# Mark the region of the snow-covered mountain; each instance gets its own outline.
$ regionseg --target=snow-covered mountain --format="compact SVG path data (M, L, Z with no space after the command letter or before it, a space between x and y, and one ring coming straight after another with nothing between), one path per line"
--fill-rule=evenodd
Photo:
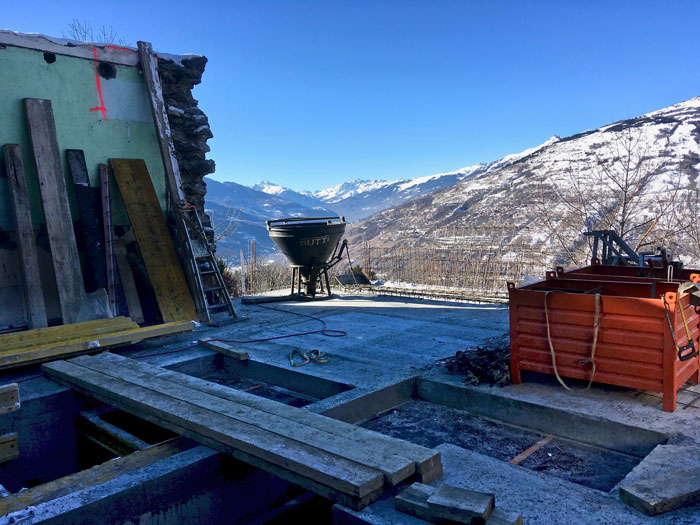
M262 180L251 188L313 208L320 206L331 208L341 215L345 215L347 222L355 222L382 210L453 185L472 176L496 170L535 153L558 139L558 137L553 137L541 145L495 161L462 168L451 172L434 174L411 179L381 180L366 180L358 179L338 184L316 192L296 192L278 184Z
M328 211L332 206L326 206L322 200L315 198L312 194L306 193L301 193L268 181L262 181L252 186L252 189L299 204L308 208Z
M280 196L257 190L232 182L218 182L206 176L207 190L205 208L210 216L217 236L217 253L225 258L237 257L242 248L247 256L249 239L256 239L258 256L272 254L275 250L274 244L269 238L266 228L266 220L300 216L316 217L338 215L335 211L314 202L314 206L307 206Z
M482 227L509 230L504 242L531 247L533 257L539 255L552 261L585 260L586 243L580 234L588 229L622 228L625 237L641 250L653 250L660 244L670 245L685 258L686 263L700 263L700 189L700 97L635 118L618 122L561 139L554 137L541 146L475 170L453 185L387 209L350 226L348 232L355 244L366 240L377 246L439 246L442 232L457 227Z

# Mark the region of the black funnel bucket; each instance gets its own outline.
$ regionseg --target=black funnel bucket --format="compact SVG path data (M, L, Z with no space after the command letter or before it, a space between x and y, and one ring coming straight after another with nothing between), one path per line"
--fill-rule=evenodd
M338 217L302 218L289 218L267 221L267 228L270 237L290 261L300 281L302 277L307 289L307 295L314 297L316 289L316 283L321 273L325 273L327 282L327 270L333 263L329 261L335 253L340 240L344 233L346 224L344 217Z
M291 218L267 221L267 228L270 237L285 255L293 266L299 267L320 265L326 263L332 254L344 232L346 224L343 217L325 217L321 218Z

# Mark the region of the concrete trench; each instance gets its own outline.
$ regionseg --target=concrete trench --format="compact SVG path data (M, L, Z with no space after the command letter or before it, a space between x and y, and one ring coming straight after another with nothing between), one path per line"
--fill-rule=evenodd
M635 391L601 389L572 398L542 377L513 388L465 387L460 379L429 363L488 338L503 327L504 308L463 306L414 300L353 298L344 304L282 306L322 316L333 328L352 328L346 341L320 337L298 338L250 348L251 360L245 363L199 347L185 352L172 352L203 336L253 338L274 331L292 332L298 328L287 316L264 312L264 319L256 319L259 309L244 309L244 321L216 329L202 327L194 334L134 345L119 353L141 357L167 368L323 414L441 450L446 474L435 482L494 492L504 507L522 512L526 523L694 523L700 512L690 507L651 519L621 503L615 492L622 481L649 470L700 464L700 453L690 452L695 441L696 410L667 414L651 404L634 404ZM0 465L0 483L15 497L24 487L47 498L0 517L0 523L283 523L301 517L321 523L422 523L393 509L392 491L362 511L354 511L318 497L273 476L124 413L118 412L43 378L34 368L9 377L20 382L21 410L0 419L1 431L19 432L21 459ZM286 358L290 347L318 348L322 342L331 360L327 365L308 365L295 370ZM414 358L378 369L384 347ZM510 463L516 456L549 436L549 440L515 465ZM424 347L439 348L426 358ZM104 465L112 466L111 474L98 471ZM54 485L73 476L61 489ZM416 340L416 332L431 342ZM478 325L487 325L481 336Z

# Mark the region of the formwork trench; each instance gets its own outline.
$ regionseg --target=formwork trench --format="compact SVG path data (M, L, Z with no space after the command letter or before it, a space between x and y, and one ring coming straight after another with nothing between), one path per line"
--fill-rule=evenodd
M513 461L523 467L603 491L608 492L634 468L643 458L583 443L551 436L483 417L476 416L466 411L443 406L421 400L411 400L362 424L366 428L433 448L445 442L508 462Z
M659 444L665 443L667 438L665 434L503 397L498 395L466 388L460 385L419 377L412 394L403 398L387 409L364 418L359 424L366 428L431 448L447 443L481 454L604 492L609 492Z
M213 359L198 360L195 367L191 361L167 366L168 369L229 387L296 407L302 407L352 389L352 385L329 380L304 373L271 365L258 361L242 361L222 355L216 355Z
M61 439L53 440L47 439L39 449L35 448L32 454L21 454L17 460L0 466L0 484L12 494L25 489L30 489L91 468L117 458L126 456L133 452L174 439L176 434L132 415L104 406L96 410L87 410L78 414L66 413L66 419L72 423L60 429Z

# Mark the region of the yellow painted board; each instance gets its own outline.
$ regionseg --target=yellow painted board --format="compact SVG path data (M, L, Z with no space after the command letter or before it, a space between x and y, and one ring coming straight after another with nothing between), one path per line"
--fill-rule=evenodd
M33 340L46 334L55 335L75 331L76 329L89 328L111 325L111 324L131 320L127 317L115 317L113 318L101 319L71 324L67 324L51 327L24 331L0 335L0 349L5 344L13 343L19 341L26 341Z
M140 159L109 159L143 259L164 321L178 321L198 319L194 303L156 194L144 161Z
M34 348L61 342L68 342L105 334L132 329L140 327L134 322L126 319L124 320L96 327L82 327L74 325L74 329L70 331L65 331L59 334L54 335L50 334L45 334L38 338L8 344L0 345L0 354L18 350Z
M0 369L10 368L38 362L48 361L59 358L64 358L90 352L99 352L102 348L126 344L150 338L174 334L193 330L196 324L191 321L184 322L180 321L149 327L140 328L103 336L96 339L70 343L66 345L48 346L43 348L20 351L13 353L0 355Z

